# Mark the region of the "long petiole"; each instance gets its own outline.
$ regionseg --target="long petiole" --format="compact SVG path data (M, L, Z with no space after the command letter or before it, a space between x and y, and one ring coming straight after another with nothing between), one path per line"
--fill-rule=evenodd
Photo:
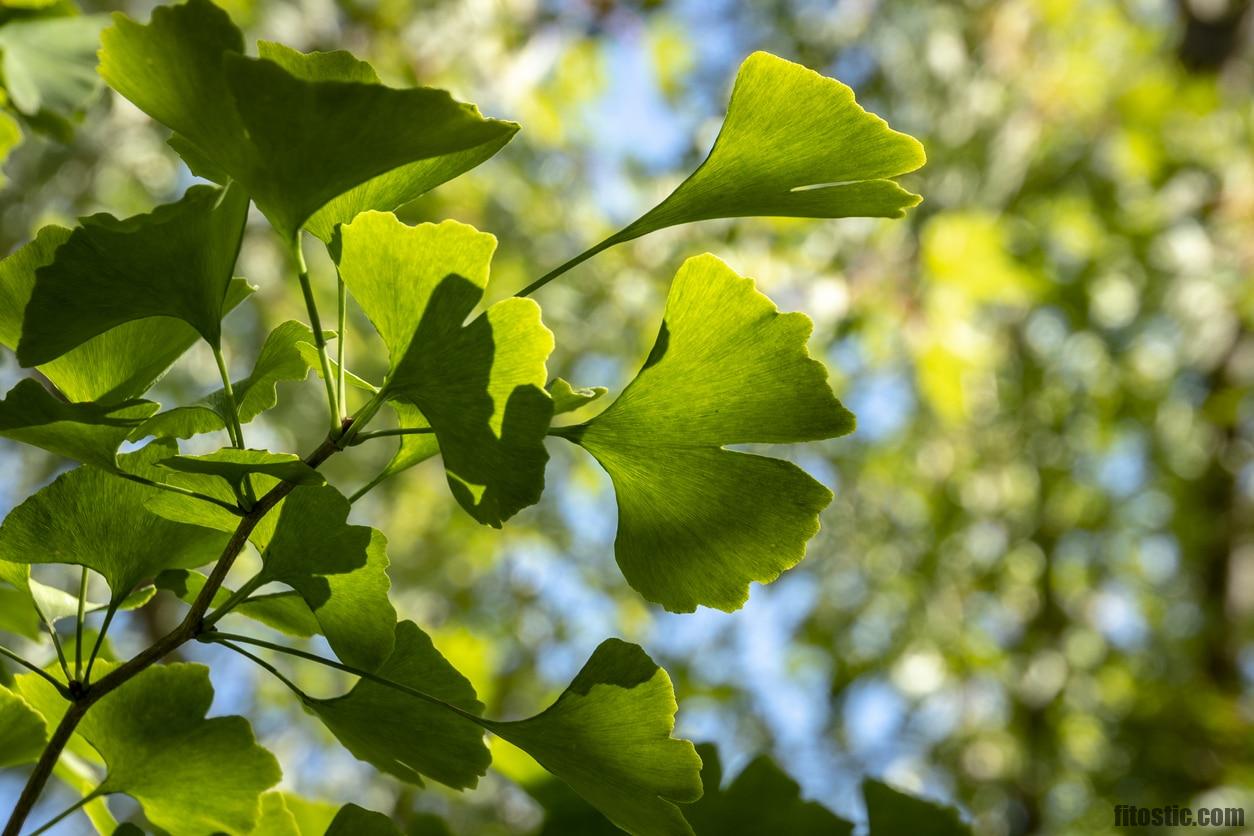
M327 395L330 415L331 438L338 438L341 432L340 407L333 375L327 350L327 346L311 285L299 234L298 232L290 244L292 253L297 265L298 276L317 350Z
M303 700L309 699L308 695L274 667L256 655L226 640L215 640L215 642L249 659L272 674Z
M60 666L64 674L67 681L72 679L64 649L53 624L36 608L39 613L39 617L43 626L48 633L54 645Z
M75 680L81 680L82 674L82 645L85 616L85 608L88 580L88 569L84 566L81 570L81 575L78 598L76 626L75 669Z
M337 393L339 409L338 413L341 424L348 417L347 408L347 396L345 362L346 343L347 289L345 283L337 270L337 285L338 289L337 312L337 344L336 348L337 358Z
M213 346L213 352L223 385L223 389L228 408L228 430L233 446L243 449L244 445L243 435L238 413L238 406L225 358L219 346Z
M224 500L175 485L160 482L120 470L113 473L119 477L155 488L183 495L214 504L228 511L236 516L243 516L244 512L241 508Z
M351 674L422 700L445 708L477 724L484 724L484 719L429 694L362 669L304 651L247 636L220 632L208 632L198 637L199 641L220 643L229 645L229 641L253 645L318 663Z
M103 793L98 789L88 794L66 809L29 834L29 836L36 836L47 831L55 825L90 802L100 797Z
M543 287L566 272L608 248L619 242L617 234L604 240L565 262L552 270L536 281L516 293L516 297L526 297Z
M206 616L203 623L205 627L211 626L245 600L255 591L266 582L262 574L258 574L252 578L239 588L220 606L215 608L211 613Z
M348 443L349 446L356 445L373 438L389 437L411 435L433 434L434 428L427 427L425 428L399 428L357 433Z
M83 680L85 684L90 683L91 672L95 661L100 650L108 630L121 602L111 602L106 612L105 618L101 626L88 661Z
M352 423L337 441L337 446L342 449L353 444L354 440L382 406L388 396L388 386L386 380L383 385L361 409L354 415Z
M69 699L70 693L67 687L41 668L13 651L0 645L0 655L8 658L43 678L53 685L61 695Z

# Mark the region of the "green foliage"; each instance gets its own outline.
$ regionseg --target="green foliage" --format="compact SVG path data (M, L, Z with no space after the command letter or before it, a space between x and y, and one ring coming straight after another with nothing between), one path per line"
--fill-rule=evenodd
M26 498L0 525L0 629L32 641L48 630L61 668L33 664L5 647L3 656L30 669L0 694L0 767L40 760L31 778L35 795L54 772L76 789L97 828L115 825L104 796L124 792L138 801L148 823L170 833L399 834L389 817L349 804L339 809L272 790L281 772L241 717L205 717L214 696L206 667L159 661L193 639L243 655L278 677L351 754L404 784L474 788L493 760L485 732L522 751L615 826L639 836L747 831L848 832L847 824L801 798L795 782L767 761L758 761L722 790L717 759L673 735L678 707L671 678L640 646L608 638L546 710L522 720L489 719L472 682L414 621L397 618L384 533L350 521L352 502L379 483L439 454L453 498L477 523L496 528L542 498L549 434L586 448L611 475L621 512L615 554L631 587L673 611L742 606L752 582L768 583L799 561L832 494L790 462L725 449L743 443L789 444L838 437L854 427L806 346L813 326L803 314L787 314L713 255L687 260L673 281L659 337L639 374L604 412L581 424L552 428L553 416L581 411L608 391L548 377L555 340L534 300L488 294L496 237L454 220L408 225L392 211L492 157L519 130L435 89L386 87L372 67L344 52L304 53L267 41L249 58L240 28L209 0L157 8L146 25L119 14L102 36L99 72L114 89L174 133L168 142L194 173L212 181L142 215L84 217L73 230L50 225L0 264L0 341L50 383L22 379L0 404L0 435L83 463ZM678 223L752 215L897 217L920 200L891 179L923 164L921 145L860 108L845 85L763 52L742 65L721 134L705 162L653 211L522 292L522 297L598 250ZM266 217L295 266L309 322L284 321L268 334L247 377L230 380L221 321L252 289L234 275L252 205ZM96 81L50 69L94 46L98 20L53 18L0 26L6 85L19 112L79 109ZM326 390L331 430L310 455L248 447L243 427L279 405L279 381L302 382L313 367ZM96 662L116 611L146 604L158 588L166 605L187 606L180 623L127 663ZM172 406L141 398L199 337L212 349L222 387L193 400L175 386L156 394ZM320 468L333 455L348 457L375 438L397 436L401 445L378 476L348 499ZM336 330L324 332L317 306L322 276L304 263L302 228L325 244L339 290ZM381 379L345 368L345 346L355 337L354 304L381 338L388 357ZM248 647L288 654L357 677L345 691L288 677ZM270 628L295 640L323 637L336 658L222 630L223 619ZM81 566L77 595L32 577L31 565ZM74 617L74 643L66 654L56 623ZM417 819L410 832L448 832L439 819ZM212 451L201 437L225 429L231 446ZM93 572L109 585L108 603L92 601ZM386 404L396 426L370 429ZM107 611L98 631L85 622L100 607ZM47 732L65 719L68 739Z

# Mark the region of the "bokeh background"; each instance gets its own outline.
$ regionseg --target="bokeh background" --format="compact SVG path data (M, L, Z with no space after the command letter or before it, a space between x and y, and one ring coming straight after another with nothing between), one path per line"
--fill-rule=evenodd
M1114 804L1243 806L1254 816L1254 58L1254 14L1245 0L679 0L665 3L598 0L230 0L226 7L250 35L309 49L346 48L373 62L388 83L438 85L525 129L496 159L404 209L408 221L458 218L499 236L489 297L502 298L654 204L700 161L714 139L738 62L764 48L851 84L863 105L925 142L930 162L903 182L926 200L904 220L736 220L668 230L598 256L537 295L558 342L550 373L617 391L633 376L656 335L669 279L686 256L712 250L779 303L815 319L812 353L826 361L835 391L860 419L852 437L771 451L796 461L837 493L806 560L735 613L668 614L640 600L613 564L614 500L607 476L581 451L554 438L545 499L499 531L478 527L450 500L437 460L385 483L355 505L355 516L389 534L395 602L473 682L494 716L522 717L549 701L607 635L639 641L675 678L683 736L718 743L731 773L760 751L773 754L809 796L856 820L859 778L868 773L961 808L981 835L1108 832ZM220 712L245 712L286 767L285 785L312 796L388 810L418 833L434 812L457 834L525 834L542 828L542 810L523 787L543 779L525 756L496 747L498 767L473 793L405 787L356 762L295 706L282 686L224 651L190 647L187 656L212 662ZM32 133L9 161L0 202L0 244L7 253L44 225L101 210L130 215L174 198L193 181L149 119L108 91L93 103L67 143ZM290 265L260 216L251 225L238 271L262 290L227 319L227 349L238 377L247 371L269 327L304 315ZM317 379L281 387L284 404L249 427L250 446L308 450L318 439L325 407ZM6 511L64 466L41 452L0 441L0 504ZM218 386L211 356L193 350L155 390L165 404L190 400ZM114 653L129 654L173 622L179 607L162 598L111 632ZM392 454L382 439L332 461L332 480L351 492ZM359 374L378 375L386 360L365 319L357 318L348 361ZM280 662L307 691L342 687L330 674ZM333 273L324 254L312 259L325 310L334 309ZM85 4L86 12L123 10L145 20L152 4ZM0 808L15 796L21 775L0 774ZM0 364L5 390L22 374L8 353ZM62 789L44 804L50 815L73 798Z

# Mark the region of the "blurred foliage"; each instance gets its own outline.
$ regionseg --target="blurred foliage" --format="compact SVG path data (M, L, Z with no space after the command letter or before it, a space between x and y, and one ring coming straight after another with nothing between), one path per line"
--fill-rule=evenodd
M501 532L479 527L446 498L441 469L428 463L375 489L353 512L389 532L396 603L473 682L492 716L523 717L552 697L606 634L641 642L675 677L683 735L720 743L726 775L770 751L810 797L853 819L863 816L857 780L865 772L959 805L985 835L1103 831L1115 803L1254 806L1254 234L1254 71L1248 5L1240 0L914 0L614 2L610 0L237 0L226 5L252 38L278 38L302 48L348 48L372 62L388 82L436 84L525 129L494 161L408 207L408 221L458 218L501 239L486 302L504 297L662 198L709 150L735 65L752 49L768 49L852 84L863 104L924 141L930 162L903 182L927 200L904 221L719 221L660 233L602 254L542 291L546 323L559 335L551 373L620 391L655 335L667 282L684 256L707 249L817 324L811 345L860 423L858 432L794 459L838 494L805 561L735 614L666 615L625 586L612 560L614 499L607 477L580 451L554 443L545 500ZM73 137L31 133L10 158L0 199L0 240L7 252L44 224L107 208L122 216L174 198L191 180L150 122L116 95L97 100ZM456 834L534 833L544 812L521 787L542 781L539 767L498 739L492 751L502 773L468 795L378 781L284 703L280 686L225 658L219 710L251 709L261 741L292 765L287 781L306 795L390 810L420 833L425 814L441 813ZM262 290L228 320L239 373L271 327L301 315L283 250L255 217L239 270ZM317 438L288 438L290 427L321 427L317 380L253 425L255 438L308 449ZM0 450L8 505L54 475L55 460L7 443ZM158 400L185 403L215 389L213 360L195 352L158 386ZM333 462L328 475L349 490L383 467L392 450L381 444L375 461ZM162 608L146 607L113 638L122 652L163 628ZM378 343L349 353L354 370L377 375L387 363ZM297 684L328 690L338 673L300 668ZM329 263L312 264L328 308L335 290ZM4 389L19 375L6 357Z

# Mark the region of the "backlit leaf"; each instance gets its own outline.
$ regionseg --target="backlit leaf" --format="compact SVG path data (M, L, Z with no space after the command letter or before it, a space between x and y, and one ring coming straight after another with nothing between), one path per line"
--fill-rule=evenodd
M526 299L508 299L494 304L467 325L462 325L483 296L496 239L455 221L408 227L391 215L369 211L342 228L341 274L353 295L382 336L389 351L390 369L383 388L391 397L415 406L433 427L451 488L461 505L479 522L496 526L540 497L547 454L542 443L551 417L552 402L543 388L546 378L545 362L553 346L552 334L541 324L538 306Z
M21 697L0 685L0 769L36 761L43 749L47 739L47 730L44 718Z
M0 559L16 563L66 563L87 566L103 576L112 591L112 602L119 605L140 582L167 568L199 566L218 557L228 537L225 533L169 521L148 511L143 504L159 490L91 467L80 467L67 472L17 506L0 526ZM118 457L121 469L153 478L155 462L176 453L172 443L153 442L139 451Z
M101 87L95 67L100 32L108 21L104 16L91 15L8 20L0 28L0 52L2 56L4 87L17 110L31 117L45 110L61 117L68 117L85 106Z
M116 452L129 433L158 408L157 403L141 400L126 401L111 407L90 403L67 403L54 396L35 380L29 378L20 381L0 403L0 435L85 463L109 470L116 469Z
M104 794L125 793L138 800L149 822L172 833L248 832L259 817L261 793L278 782L281 774L276 758L256 743L247 720L238 716L205 718L214 697L208 669L191 663L151 666L99 700L80 722L76 732L99 753L108 768L100 789ZM32 673L17 677L19 692L41 712L49 723L56 723L67 705L49 684ZM111 665L97 665L103 675Z
M198 456L178 455L158 462L158 466L181 472L219 477L234 490L241 489L251 474L263 474L279 481L284 481L304 486L315 486L325 484L325 477L309 466L294 453L274 453L263 450L224 448L212 453Z
M604 467L614 482L620 514L615 554L626 578L643 596L673 611L692 611L699 604L733 611L747 600L749 582L768 583L803 558L807 541L818 531L818 513L831 501L832 494L791 462L723 449L726 444L799 442L840 436L853 430L854 418L831 394L824 367L810 357L805 346L813 325L800 313L781 314L771 301L717 258L707 255L689 259L680 269L671 288L659 337L640 373L609 408L586 424L556 431L587 449Z
M600 398L608 391L606 387L574 387L567 381L559 377L549 384L548 390L554 402L554 414L559 414L574 411Z
M59 388L71 402L98 401L103 404L114 404L140 396L198 339L198 333L184 321L168 317L154 317L120 324L52 361L38 366L39 371ZM36 281L37 270L52 263L56 250L70 238L71 231L56 225L41 228L36 239L0 261L0 344L16 350L22 331L22 318ZM228 289L225 310L233 309L253 291L243 279L233 279Z
M248 198L239 188L221 189L195 185L176 203L161 206L150 213L121 220L101 213L85 219L55 251L51 263L40 268L25 312L17 354L22 365L44 364L118 325L151 317L168 316L188 322L212 347L220 344L221 319L227 309L228 292L247 214Z
M320 633L320 627L313 613L303 599L294 590L275 593L256 594L235 606L227 617L234 615L249 617L271 628L292 636L307 638ZM156 587L171 592L188 604L194 601L206 582L206 577L201 573L191 570L176 569L163 571L155 580ZM211 603L215 607L224 603L234 592L229 587L221 586L215 594Z

